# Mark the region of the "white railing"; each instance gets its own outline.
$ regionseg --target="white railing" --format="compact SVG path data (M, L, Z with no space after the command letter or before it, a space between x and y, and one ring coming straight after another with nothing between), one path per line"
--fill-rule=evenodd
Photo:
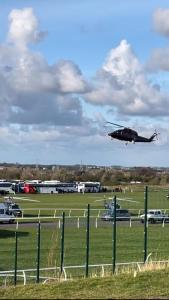
M34 223L46 221L44 224L58 222L58 226L59 230L61 228L62 216L40 216L40 213L38 216L28 217L21 217L15 218L15 223L12 224L15 225L17 230L20 224L28 224L28 222L31 221L29 224ZM141 220L140 216L133 216L128 218L122 217L117 217L117 225L120 220L120 225L125 224L125 227L127 224L130 228L137 223L134 222L139 222L141 226ZM72 216L68 215L64 217L66 218L65 219L74 221L72 222L72 226L73 225L79 229L80 227L84 227L85 225L86 216L85 215L81 216L77 215L78 216ZM105 221L107 220L102 221L100 217L90 215L90 219L94 221L90 224L96 228L103 226L103 222L108 225L112 224L113 218L110 220ZM169 224L169 218L162 218L160 219L162 220L157 223L161 223L162 227L164 228L166 224ZM9 222L5 218L1 218L1 223L7 223ZM149 223L147 219L147 228L149 225ZM5 226L3 225L5 224L1 225L0 226Z
M53 271L57 271L58 273L58 277L56 276L45 276L40 275L39 278L43 283L45 283L50 280L54 280L62 278L62 280L64 279L65 281L69 279L68 276L67 272L68 270L79 269L85 269L87 265L83 265L64 266L63 268L63 272L61 275L60 271L60 267L40 268L39 271L41 273L44 271L48 272ZM146 265L146 266L154 264L169 264L169 260L165 260L155 261L151 260L149 263L148 259L145 264L143 261L126 262L116 263L116 272L117 274L119 268L122 267L131 267L135 268L131 270L135 271L133 270L141 271L141 265ZM36 273L37 269L33 268L31 269L27 269L17 270L17 278L23 278L23 284L26 285L29 278L30 279L35 279L35 281L37 277L36 274L32 275L29 273ZM109 263L105 264L101 263L103 264L91 264L87 267L92 268L100 268L101 270L100 277L104 277L106 269L107 268L109 268L109 272L112 266L113 265ZM6 271L0 271L0 277L4 278L4 286L8 285L7 284L7 279L10 278L14 278L15 272L14 270L10 270ZM72 280L72 273L70 277Z
M23 278L23 284L26 285L27 281L27 279L36 279L36 275L30 275L25 273L29 273L36 272L38 271L35 269L27 269L23 270L17 270L17 278ZM0 277L4 277L4 284L5 286L7 282L7 278L14 278L15 270L10 270L6 271L0 271ZM52 267L48 268L40 268L39 271L53 271L60 270L60 267ZM40 279L56 279L56 277L44 276L40 276Z
M84 217L86 216L87 210L88 209L80 208L24 208L26 209L21 209L22 213L22 218L26 217L24 215L24 214L30 212L37 212L37 217L43 216L43 211L51 212L52 213L48 216L51 217L55 217L58 215L56 214L64 211L69 217L80 217L80 215L72 215L76 212L81 212ZM94 212L96 213L95 216L100 217L100 214L106 210L103 208L90 208L90 213ZM137 209L131 208L130 211L133 212L137 212L137 213L138 218L141 214L144 214L144 209ZM161 209L163 213L167 213L168 210L169 212L169 209L165 208ZM58 217L61 217L59 214Z

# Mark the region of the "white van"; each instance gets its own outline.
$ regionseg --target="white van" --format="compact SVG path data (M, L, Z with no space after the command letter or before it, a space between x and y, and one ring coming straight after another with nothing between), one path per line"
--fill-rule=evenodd
M13 215L3 203L0 203L0 223L14 223L15 219L14 215Z

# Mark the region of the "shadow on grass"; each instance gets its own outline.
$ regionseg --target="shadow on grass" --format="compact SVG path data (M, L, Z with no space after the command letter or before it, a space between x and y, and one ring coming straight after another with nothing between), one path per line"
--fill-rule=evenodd
M14 238L15 236L15 230L5 230L0 228L0 239L9 238ZM18 237L28 236L29 234L29 232L19 232L18 230Z

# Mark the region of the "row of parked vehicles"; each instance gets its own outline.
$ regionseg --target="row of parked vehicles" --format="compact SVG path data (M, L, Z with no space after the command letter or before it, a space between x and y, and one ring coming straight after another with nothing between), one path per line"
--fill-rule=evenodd
M20 217L22 216L22 212L17 204L4 202L5 203L0 203L0 223L14 223L16 217ZM169 222L169 216L168 214L164 214L161 210L149 210L147 214L147 221L150 223L158 223ZM116 209L116 220L119 221L124 221L129 220L131 219L131 215L127 209ZM101 219L104 221L113 221L114 217L114 216L113 212L106 212L102 215ZM144 223L145 219L145 215L143 214L139 216L141 223Z
M8 196L9 197L4 197L4 202L0 203L0 223L14 223L16 217L21 217L22 215L22 211L19 206L19 205L14 202L12 197ZM156 223L169 222L169 215L165 213L161 210L156 209L152 209L147 211L147 221L150 223ZM131 218L131 213L126 209L122 209L117 203L116 212L116 220L119 221L123 221L130 220ZM113 221L114 217L114 206L111 204L106 204L107 211L100 217L104 221ZM139 215L139 219L143 224L145 221L145 214ZM138 218L135 218L135 220L138 220Z

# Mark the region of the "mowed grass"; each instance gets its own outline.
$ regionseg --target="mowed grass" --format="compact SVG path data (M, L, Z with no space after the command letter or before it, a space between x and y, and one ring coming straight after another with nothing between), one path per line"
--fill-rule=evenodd
M86 217L83 217L88 204L91 206L90 237L89 264L93 265L110 264L109 271L111 267L113 256L113 226L112 222L102 222L98 216L100 210L100 216L103 208L103 202L97 201L99 198L104 199L104 194L76 194L42 195L27 195L31 198L40 202L28 202L20 200L18 202L23 210L30 209L29 216L36 216L40 209L44 209L40 214L47 215L52 215L55 210L61 218L63 210L68 215L73 216L73 218L66 218L65 229L64 266L70 266L78 265L83 266L77 270L71 269L66 270L68 276L74 276L75 275L84 277L85 273L86 253ZM129 221L121 223L117 223L117 263L126 262L142 262L144 255L144 226L136 223L132 221L131 228ZM59 227L59 220L55 219L51 225L41 222L41 244L40 267L50 268L55 266L60 267L61 231ZM36 269L37 255L37 231L38 217L36 222L31 224L21 223L22 218L19 223L18 234L18 269ZM148 253L153 260L169 260L169 242L168 238L169 230L169 224L165 224L164 228L162 224L153 224L148 226ZM9 270L14 269L15 239L15 227L3 225L0 226L0 240L1 244L0 251L0 271ZM139 202L127 202L123 201L119 202L123 208L128 208L132 213L137 215L139 211L144 208L144 189L138 191L133 189L133 191L128 190L125 194L117 194L118 198L127 197ZM166 191L161 189L155 190L151 189L149 193L149 208L154 208L169 209L169 202L166 197ZM98 268L89 268L90 274L96 270ZM96 216L97 218L97 229L96 226ZM108 197L113 194L107 194ZM37 211L31 210L36 208ZM92 208L97 209L92 211Z
M31 217L33 216L38 217L39 213L42 216L61 216L63 209L67 215L76 216L84 216L84 210L87 209L87 205L90 204L92 214L97 216L99 211L104 209L104 199L110 201L109 197L112 197L115 193L85 193L87 194L73 193L68 194L17 194L16 196L21 198L15 200L20 206L23 211L23 215L26 217ZM138 202L122 201L118 200L118 202L122 207L130 210L132 214L136 213L137 215L140 209L141 212L144 208L144 187L131 187L127 188L125 193L116 193L116 197L123 198L129 198L132 200ZM161 188L155 188L149 187L149 208L158 208L165 209L169 211L169 201L166 197L167 193L167 189ZM26 201L22 197L30 198L30 200L35 200L39 202ZM3 202L3 198L1 198L0 202Z

